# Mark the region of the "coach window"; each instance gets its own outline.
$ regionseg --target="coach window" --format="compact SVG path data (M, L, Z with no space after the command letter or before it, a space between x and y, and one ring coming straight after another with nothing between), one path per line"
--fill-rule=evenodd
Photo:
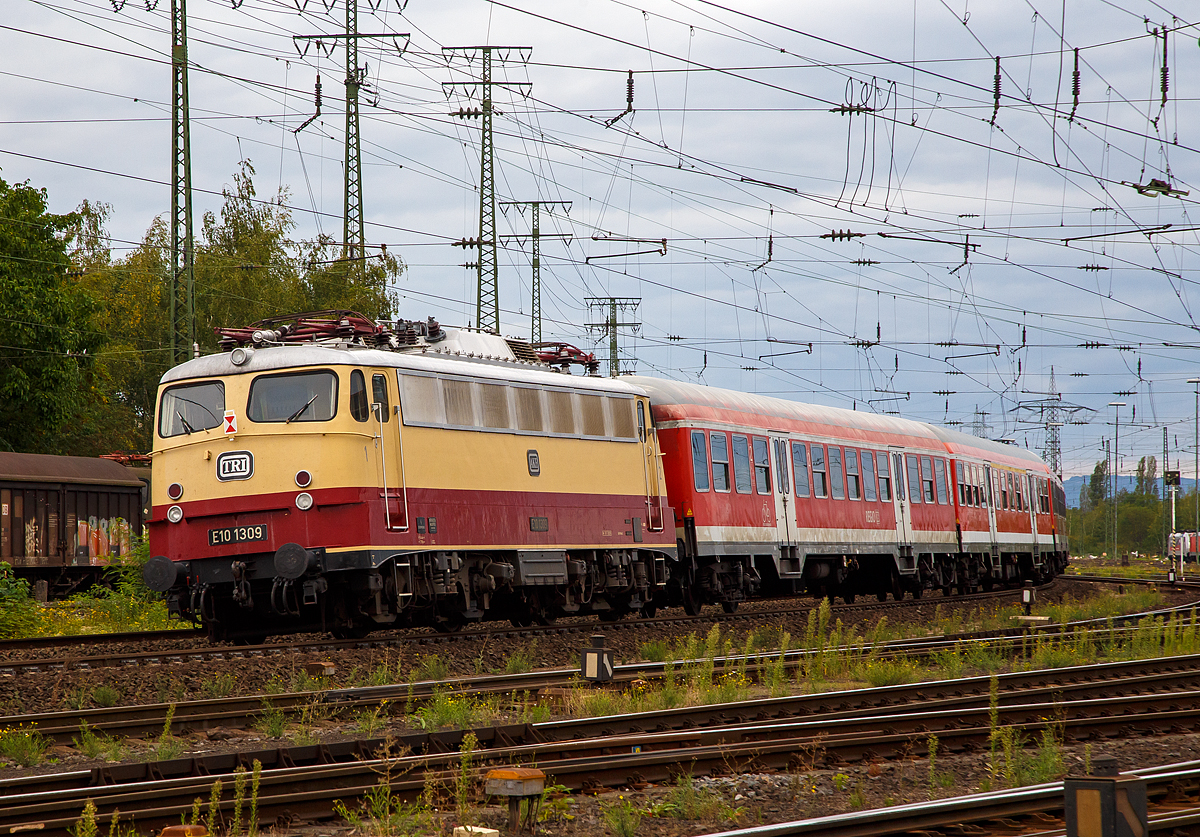
M380 405L380 414L383 422L388 422L390 418L389 402L386 377L382 374L374 374L372 380L373 402Z
M769 453L768 443L766 439L755 437L752 439L753 445L754 475L756 492L760 494L771 494L771 483Z
M813 493L814 497L822 498L828 495L826 468L823 445L813 444L810 447L813 485Z
M225 409L225 395L223 381L210 381L170 387L163 394L160 408L159 425L159 435L164 438L187 434L219 426Z
M845 453L845 461L847 485L847 494L849 499L853 500L857 500L861 499L861 486L858 462L858 452L854 449L850 448L846 448Z
M354 369L351 373L350 394L350 406L351 414L356 421L363 422L367 421L369 414L366 385L363 373Z
M746 436L734 434L732 437L735 492L748 494L752 492L751 481L751 473L749 444Z
M842 467L842 449L831 445L828 449L828 460L831 494L832 499L844 499L844 473Z
M925 456L920 457L921 463L921 484L924 502L931 504L936 502L935 496L932 463L931 457Z
M905 457L905 467L907 478L908 491L911 503L922 503L922 493L918 457L912 454L907 454Z
M876 501L877 497L876 490L876 481L874 463L874 456L873 452L864 450L861 454L862 475L864 498L868 501Z
M779 487L782 493L787 494L790 490L790 482L788 473L786 441L779 439L775 439L774 443L776 463L777 481Z
M258 377L251 383L247 415L250 420L256 422L303 422L328 421L336 415L338 391L338 376L331 371L311 371ZM365 383L363 391L365 411Z
M791 442L791 451L795 483L795 493L797 497L810 497L808 462L807 451L805 444L800 442Z
M711 432L710 437L713 487L715 491L726 492L730 491L729 468L728 441L725 432Z
M937 495L937 502L944 505L948 503L948 490L946 470L946 463L944 459L936 458L934 461L934 469L936 481Z
M704 431L692 430L691 435L692 458L694 473L694 483L696 491L706 492L710 489L708 457ZM639 402L639 413L642 405Z
M884 452L879 452L877 460L878 464L878 475L879 497L880 501L887 501L891 500L891 480L888 454Z

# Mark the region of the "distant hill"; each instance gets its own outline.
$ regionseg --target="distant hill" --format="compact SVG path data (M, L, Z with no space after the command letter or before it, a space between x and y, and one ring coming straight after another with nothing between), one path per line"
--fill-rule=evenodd
M1072 476L1064 481L1064 488L1068 508L1079 508L1080 490L1090 482L1090 476ZM1132 492L1136 486L1136 477L1131 474L1122 474L1118 479L1118 493L1123 490ZM1195 480L1191 478L1181 478L1181 490L1183 494L1194 490ZM1155 481L1155 489L1161 493L1161 478Z

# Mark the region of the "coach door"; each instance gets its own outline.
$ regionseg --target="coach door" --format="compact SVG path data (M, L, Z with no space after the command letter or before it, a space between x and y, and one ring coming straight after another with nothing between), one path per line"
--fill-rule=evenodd
M778 523L777 535L781 546L786 547L793 545L790 529L790 522L794 513L790 511L791 499L791 480L789 476L788 457L788 443L786 438L772 438L771 441L776 465L775 469L776 477L774 489L775 496L776 516Z
M1037 488L1037 481L1032 473L1026 473L1021 477L1024 481L1025 500L1029 516L1030 528L1032 540L1031 553L1035 565L1039 565L1041 561L1039 536L1036 516L1038 499Z
M988 510L989 532L993 564L993 568L999 567L998 558L999 554L997 530L996 497L993 488L993 477L990 465L984 465L984 478L985 486L984 495Z
M392 409L393 402L398 403L398 399L392 399L389 394L388 375L381 371L373 371L371 375L371 421L376 429L375 440L381 495L385 508L385 521L387 529L394 531L406 531L408 527L407 503L403 472L402 422L398 409Z
M895 449L890 449L892 469L893 501L897 527L896 532L898 541L901 546L911 545L912 541L911 520L911 514L909 502L907 495L908 489L903 454Z
M656 438L652 427L648 426L645 401L638 399L636 403L639 443L642 447L644 471L645 500L647 508L647 531L661 532L664 528L662 502L659 475L659 462L656 447Z

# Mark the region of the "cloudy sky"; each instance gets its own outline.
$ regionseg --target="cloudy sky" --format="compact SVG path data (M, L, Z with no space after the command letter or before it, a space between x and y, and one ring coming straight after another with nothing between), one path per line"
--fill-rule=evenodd
M450 244L478 232L479 129L450 112L478 105L478 55L455 46L528 47L495 53L496 151L497 199L567 201L542 215L542 241L544 337L595 348L586 298L639 298L623 318L642 327L620 338L627 362L640 372L973 428L1041 451L1051 372L1068 410L1060 414L1064 473L1090 472L1119 412L1122 472L1167 445L1191 477L1195 400L1188 378L1200 377L1196 284L1200 34L1185 5L1134 0L838 2L451 0L359 0L360 51L367 81L362 98L363 191L368 240L402 256L401 316L468 325L475 317L475 274L458 266L474 256ZM69 211L85 198L111 204L114 249L124 253L170 205L170 1L8 0L0 26L0 177L47 188L53 211ZM188 1L193 171L197 216L216 208L241 159L253 161L260 198L285 189L301 237L341 236L345 56L330 40L298 50L293 36L344 32L345 0ZM502 332L529 335L529 214L499 214ZM313 112L316 75L323 87L322 116L293 134ZM630 70L634 75L634 112L622 114ZM1169 85L1163 104L1164 26ZM1156 179L1173 191L1136 190Z

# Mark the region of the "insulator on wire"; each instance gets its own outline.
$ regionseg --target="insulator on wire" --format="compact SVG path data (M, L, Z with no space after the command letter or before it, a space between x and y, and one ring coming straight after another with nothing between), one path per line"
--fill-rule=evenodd
M632 70L628 70L627 87L627 103L631 108L634 100L634 79Z
M1163 32L1163 63L1160 71L1161 75L1160 85L1162 98L1161 101L1164 107L1167 103L1168 98L1169 80L1168 49L1168 31L1164 25Z
M997 117L1000 104L1001 88L1000 56L995 56L994 99L993 113L989 124L994 125Z
M1079 64L1079 48L1074 48L1074 68L1072 78L1072 87L1073 103L1071 112L1068 121L1072 121L1078 107L1081 88Z

